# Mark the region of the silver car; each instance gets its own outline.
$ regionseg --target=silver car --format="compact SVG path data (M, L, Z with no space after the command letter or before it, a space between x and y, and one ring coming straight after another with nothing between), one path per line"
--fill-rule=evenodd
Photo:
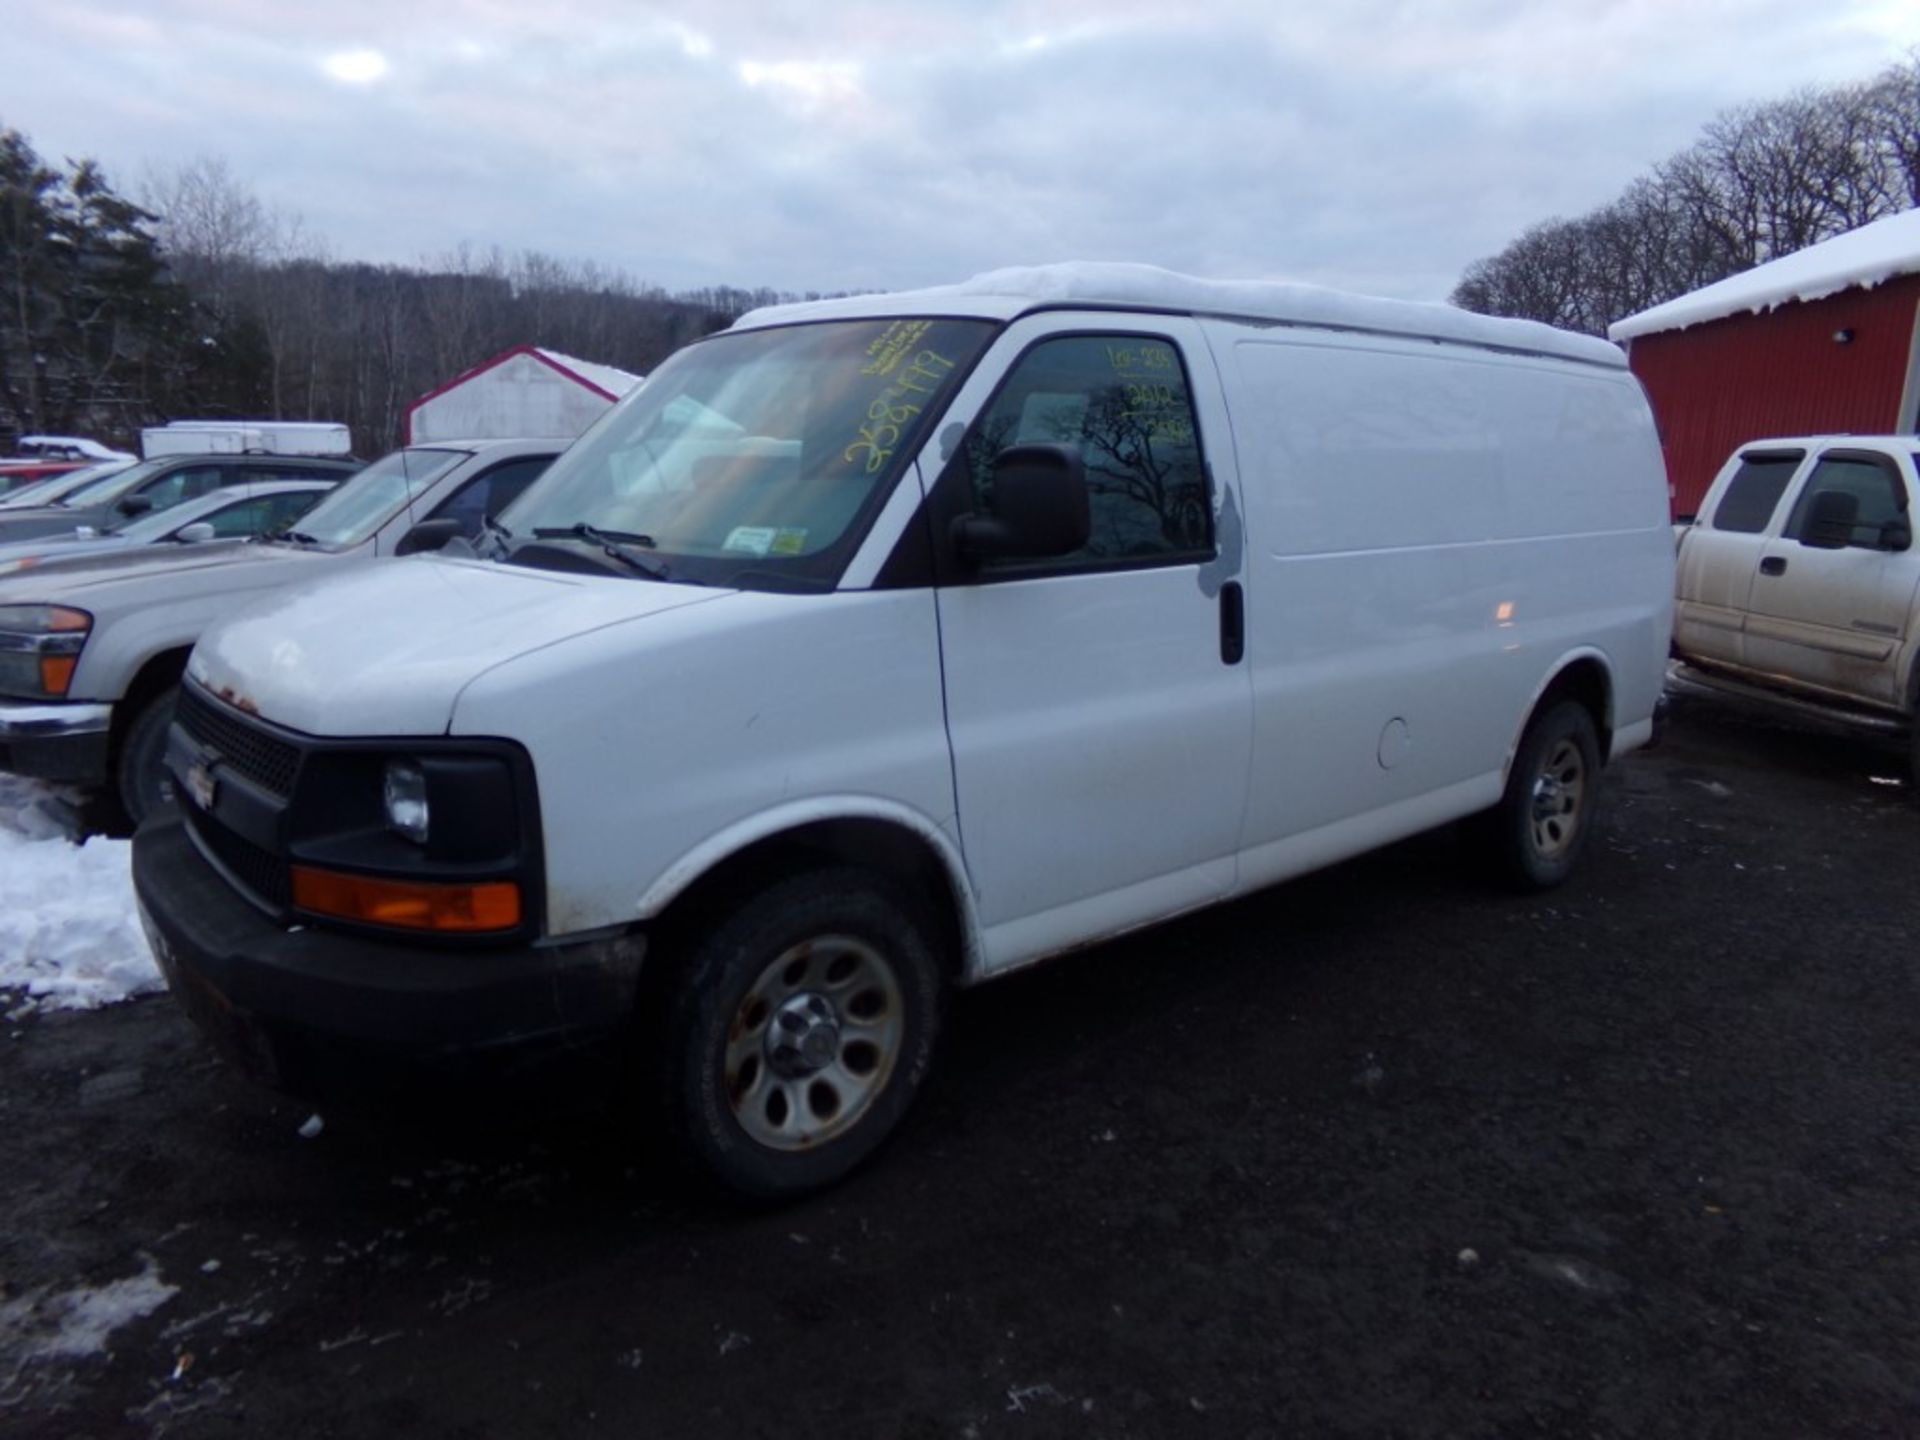
M144 545L70 559L43 558L35 567L0 577L0 770L88 786L111 786L135 822L170 797L162 762L178 681L202 628L262 594L351 563L438 547L456 536L473 538L566 447L561 440L485 440L412 447L391 453L341 484L287 531L251 544Z

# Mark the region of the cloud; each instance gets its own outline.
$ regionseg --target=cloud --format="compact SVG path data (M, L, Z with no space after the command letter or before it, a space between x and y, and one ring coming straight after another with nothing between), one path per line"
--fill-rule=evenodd
M355 85L372 84L385 78L391 69L388 60L377 50L359 49L332 53L322 60L321 69L330 78L344 84Z
M1468 261L1498 249L1530 222L1602 204L1729 104L1869 75L1920 40L1920 12L1893 0L1584 0L1578 7L1513 0L1364 0L1310 9L1254 0L851 0L721 0L640 8L617 0L441 0L398 8L388 0L342 0L260 16L254 0L145 0L137 19L109 0L30 7L12 26L3 122L27 130L46 153L98 155L115 177L219 153L269 201L300 213L340 256L409 263L466 244L588 258L674 288L720 283L811 290L930 284L1005 264L1068 258L1136 259L1214 275L1286 276L1423 299L1444 296Z

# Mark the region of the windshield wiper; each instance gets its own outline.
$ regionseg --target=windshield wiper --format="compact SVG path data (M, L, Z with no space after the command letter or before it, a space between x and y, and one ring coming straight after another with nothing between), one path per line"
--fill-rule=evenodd
M531 532L536 539L572 538L596 545L609 557L620 561L636 572L656 580L666 580L668 576L665 568L631 553L627 547L656 548L656 542L651 536L635 532L601 529L584 521L565 527L537 527Z
M319 543L316 538L303 532L291 529L284 529L258 537L265 543L290 543L316 547Z
M563 527L536 527L532 533L537 538L575 537L602 544L619 543L639 546L648 549L658 548L655 539L650 535L620 530L605 530L585 522L579 522L571 526Z

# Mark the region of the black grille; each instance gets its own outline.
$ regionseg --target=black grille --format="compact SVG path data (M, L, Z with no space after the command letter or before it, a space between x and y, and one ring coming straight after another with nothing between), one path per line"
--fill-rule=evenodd
M214 752L219 761L271 793L283 798L291 795L301 755L296 747L271 735L236 714L205 699L190 688L182 688L174 716L188 735Z
M180 806L194 835L211 855L246 889L275 909L285 909L291 901L290 874L284 861L233 832L188 802Z

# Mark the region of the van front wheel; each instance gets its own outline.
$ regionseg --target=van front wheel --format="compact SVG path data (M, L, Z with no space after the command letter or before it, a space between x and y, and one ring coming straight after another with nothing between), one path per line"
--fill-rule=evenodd
M1600 775L1599 747L1593 720L1584 705L1571 700L1558 703L1536 717L1523 735L1502 799L1488 817L1496 863L1503 879L1522 891L1544 890L1561 884L1573 870L1591 829Z
M814 871L777 883L741 905L694 947L673 989L663 1034L667 1118L702 1171L728 1189L755 1199L784 1200L830 1185L846 1175L882 1144L903 1118L931 1065L941 1012L941 973L915 907L889 884L852 869Z

